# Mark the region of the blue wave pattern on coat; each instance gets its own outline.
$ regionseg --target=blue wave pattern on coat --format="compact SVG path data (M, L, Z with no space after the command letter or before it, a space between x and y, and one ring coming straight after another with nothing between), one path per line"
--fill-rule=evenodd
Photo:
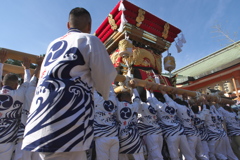
M27 131L25 131L25 137L26 137L32 134L41 134L38 139L24 146L24 149L39 152L63 152L74 151L80 149L75 146L83 146L82 150L88 148L93 138L93 130L92 126L93 124L94 108L92 96L92 87L89 87L88 84L83 82L80 77L71 77L70 72L74 67L85 64L84 59L78 48L72 47L67 50L68 46L67 41L58 41L51 47L46 55L43 65L47 69L42 79L40 79L38 86L36 89L35 96L33 100L32 106L35 105L37 109L29 115L27 124L31 124Z
M12 97L9 95L0 95L0 112L2 114L1 112L5 112L0 119L0 144L3 143L7 143L16 142L19 129L20 120L21 114L21 108L23 103L17 100L14 102Z

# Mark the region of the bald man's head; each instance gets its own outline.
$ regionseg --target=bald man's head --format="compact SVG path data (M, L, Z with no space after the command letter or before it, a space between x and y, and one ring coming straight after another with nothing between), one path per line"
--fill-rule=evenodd
M69 14L68 28L76 28L85 33L90 33L91 31L91 16L89 12L85 9L84 8L77 7L73 9L72 9Z

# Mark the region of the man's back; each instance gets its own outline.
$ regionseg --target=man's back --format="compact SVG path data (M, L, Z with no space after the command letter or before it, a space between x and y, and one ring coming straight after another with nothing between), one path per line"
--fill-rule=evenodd
M20 123L21 117L21 113L24 100L24 93L26 86L26 84L22 84L24 85L19 88L20 89L14 90L8 86L3 86L3 87L0 91L0 128L1 126L0 133L0 143L6 143L15 142L17 139L17 135Z
M92 94L92 88L98 88L98 90L102 91L104 96L108 96L109 91L109 87L116 76L116 72L103 45L97 37L87 34L75 29L70 29L68 33L62 37L55 40L48 47L46 55L41 68L40 77L34 98L31 107L27 126L25 132L25 137L23 145L26 150L45 152L57 152L80 151L89 149L93 138L93 127L92 129L94 113ZM102 73L99 73L99 69L101 69Z

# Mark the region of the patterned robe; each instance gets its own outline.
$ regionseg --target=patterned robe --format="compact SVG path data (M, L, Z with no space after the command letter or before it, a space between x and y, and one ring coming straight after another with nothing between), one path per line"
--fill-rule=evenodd
M143 152L142 141L140 137L140 133L139 132L137 123L138 111L140 105L140 101L139 97L138 97L134 99L132 104L128 102L123 101L121 102L117 101L117 117L120 124L119 138L120 148L119 153L122 154L133 154ZM134 88L135 92L137 91Z
M97 137L117 137L118 135L119 126L118 123L116 116L117 107L116 106L116 99L114 91L110 92L109 100L104 100L95 90L94 95L95 114L94 119L94 136Z
M104 46L100 40L96 37L87 33L83 33L76 29L70 29L67 34L53 41L49 46L41 67L40 77L32 103L25 131L25 136L23 142L23 149L26 150L40 152L60 152L83 151L89 149L93 139L93 129L94 107L92 93L93 87L101 93L104 99L107 99L109 94L109 89L117 74L115 69L112 64Z
M164 94L164 97L166 101L167 102L163 103L159 101L155 98L154 102L157 106L158 107L157 112L158 118L160 119L159 122L162 129L163 136L166 138L166 137L176 135L182 135L184 131L184 129L179 120L177 117L177 112L178 108L173 100L166 94Z
M153 104L152 100L153 101L149 91L146 91L148 96L147 97L147 103L143 102L142 101L139 109L138 120L138 125L139 131L142 137L143 136L148 135L152 135L161 134L162 130L158 122L159 120L157 114L157 106Z
M226 124L227 132L228 136L239 136L240 134L240 120L235 112L230 112L221 107L217 110L220 112L221 112L226 120Z
M24 94L26 91L28 84L27 82L21 85L17 90L13 90L11 87L7 86L3 86L3 87L0 91L0 143L7 143L16 142L18 137L19 131L20 128L24 128L21 124L21 114L24 101Z

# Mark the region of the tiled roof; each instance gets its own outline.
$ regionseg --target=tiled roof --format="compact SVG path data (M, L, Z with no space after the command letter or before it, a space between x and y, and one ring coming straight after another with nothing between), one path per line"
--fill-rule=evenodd
M205 57L182 68L175 71L174 74L177 74L181 76L182 77L193 77L196 79L209 75L214 73L232 66L236 64L240 63L240 41L238 41L224 48ZM180 83L181 80L176 83Z

